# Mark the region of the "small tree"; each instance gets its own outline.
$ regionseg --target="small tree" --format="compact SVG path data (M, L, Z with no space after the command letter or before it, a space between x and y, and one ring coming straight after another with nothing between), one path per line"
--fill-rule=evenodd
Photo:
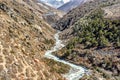
M117 38L116 47L119 48L120 48L120 38L119 37Z
M106 47L109 46L109 42L108 39L103 36L99 38L101 39L98 41L100 41L99 45L102 47Z

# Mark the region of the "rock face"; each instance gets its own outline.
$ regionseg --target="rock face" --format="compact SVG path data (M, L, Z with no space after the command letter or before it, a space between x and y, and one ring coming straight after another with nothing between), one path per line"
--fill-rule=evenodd
M0 80L55 80L62 79L60 75L55 72L50 73L50 67L44 63L43 58L43 56L46 50L48 49L54 44L53 35L55 31L43 20L41 16L46 12L48 11L45 6L42 6L39 4L34 0L0 0Z

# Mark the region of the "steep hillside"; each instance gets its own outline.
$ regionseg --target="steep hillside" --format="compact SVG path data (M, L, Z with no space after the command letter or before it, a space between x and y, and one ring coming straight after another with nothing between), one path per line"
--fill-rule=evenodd
M65 13L54 8L50 7L50 6L45 4L45 3L40 2L39 0L36 1L38 6L39 6L40 9L39 12L42 13L41 18L42 18L46 21L48 21L46 22L50 24L54 23L62 17ZM34 4L31 5L36 6ZM27 0L27 2L28 2L28 1Z
M120 1L118 0L113 1L115 0L93 0L88 2L87 2L80 6L72 10L65 15L62 17L64 18L62 18L56 22L56 25L52 26L55 28L59 30L63 30L71 26L78 20L93 10L99 7L100 6L104 6L104 4L111 5Z
M61 39L65 40L66 45L63 49L59 51L54 53L57 56L62 59L78 65L82 65L86 67L91 70L91 72L89 76L85 76L80 80L119 80L120 78L120 13L120 1L118 0L99 0L101 1L97 1L86 3L80 7L77 8L73 10L66 15L56 24L58 24L56 28L62 30L63 30L61 34ZM86 5L86 9L85 7ZM67 19L66 17L67 15Z
M64 4L64 1L62 0L38 0L52 7L57 8Z
M74 8L75 8L80 5L84 3L85 0L72 0L63 5L58 8L58 10L60 10L66 12L67 12L73 9Z
M43 56L46 50L48 49L54 44L53 35L56 32L42 19L42 15L48 11L45 6L41 6L39 2L39 4L34 0L0 0L0 80L58 80L62 79L61 76L62 75L57 74L55 71L51 72L51 68L47 65L46 60L43 59ZM55 63L56 66L58 64L56 63ZM53 65L55 64L54 63L52 64Z
M59 18L61 18L65 13L54 8L49 6L50 5L47 5L43 3L38 0L34 0L34 2L32 2L29 0L25 0L26 3L30 6L32 7L30 8L34 7L35 9L34 11L34 8L32 12L36 11L38 12L35 12L40 18L45 20L46 22L50 24L55 23L55 21L59 20Z

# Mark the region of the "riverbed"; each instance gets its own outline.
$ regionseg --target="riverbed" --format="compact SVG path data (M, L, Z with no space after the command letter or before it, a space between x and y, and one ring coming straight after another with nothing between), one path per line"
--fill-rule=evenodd
M59 33L61 32L57 32L54 36L56 42L54 46L51 48L51 50L46 51L45 56L46 58L55 60L55 61L63 63L69 65L71 68L69 72L69 73L63 75L63 77L64 77L68 80L78 80L83 77L87 72L88 74L88 70L85 68L81 66L77 65L74 64L64 60L60 59L54 55L52 53L59 50L65 46L59 38Z

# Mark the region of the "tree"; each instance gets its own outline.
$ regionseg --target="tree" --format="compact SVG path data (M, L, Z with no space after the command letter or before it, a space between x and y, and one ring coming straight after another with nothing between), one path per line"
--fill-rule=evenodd
M99 38L101 39L98 41L100 41L99 45L102 47L106 47L109 46L109 42L108 39L103 36Z
M119 48L120 48L120 37L117 38L116 47Z

